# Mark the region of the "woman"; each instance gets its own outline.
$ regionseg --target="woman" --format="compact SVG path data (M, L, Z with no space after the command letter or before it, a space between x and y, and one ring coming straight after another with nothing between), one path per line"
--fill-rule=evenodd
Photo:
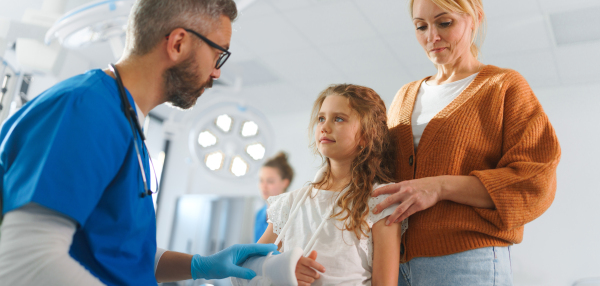
M270 197L279 195L286 192L293 178L294 172L288 162L286 154L280 151L276 156L270 159L264 164L259 173L260 182L259 186L262 196L265 201ZM256 242L258 241L265 231L268 226L267 219L267 205L265 204L263 208L260 209L256 215L254 237Z
M478 59L478 38L481 25L485 20L481 0L410 0L410 7L418 41L437 69L437 74L403 86L395 97L388 114L388 122L392 136L398 143L396 179L400 182L377 190L373 195L393 194L376 207L375 214L394 203L400 203L386 223L399 222L409 217L409 227L402 239L399 285L512 285L512 272L510 268L510 245L522 242L524 225L538 217L547 210L553 200L556 188L556 169L560 156L560 148L554 130L536 97L523 77L515 71L482 64Z

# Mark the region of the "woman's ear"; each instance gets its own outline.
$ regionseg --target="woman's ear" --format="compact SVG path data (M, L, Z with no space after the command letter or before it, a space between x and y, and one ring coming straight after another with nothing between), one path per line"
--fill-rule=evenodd
M286 178L287 179L283 179L284 189L287 189L288 188L290 184L290 180Z
M481 24L483 20L483 11L479 10L477 12L477 20L473 25L472 29L475 30L476 30L476 27L479 27Z

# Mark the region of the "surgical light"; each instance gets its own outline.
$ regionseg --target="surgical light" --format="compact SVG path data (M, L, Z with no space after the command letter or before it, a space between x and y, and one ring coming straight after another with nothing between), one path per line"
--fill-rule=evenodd
M238 177L243 176L247 173L248 169L248 164L239 156L235 156L232 161L231 170L230 170L234 175Z
M248 122L244 122L241 133L243 137L248 137L255 136L258 132L258 126L255 122L251 121L246 121Z
M225 132L229 132L231 128L232 124L232 119L229 115L225 114L218 116L215 122L215 123L219 128Z
M119 58L123 51L124 46L121 38L125 35L128 18L134 1L130 0L101 0L80 6L68 12L51 27L46 34L45 39L46 44L50 44L55 38L66 48L74 49L100 42L109 42L112 51L115 58Z
M223 165L224 158L224 154L222 152L218 151L219 152L213 152L206 155L205 159L205 163L208 168L213 171L221 169Z
M190 131L188 139L190 150L198 165L210 176L214 176L226 180L231 180L239 182L250 182L258 171L269 154L273 145L272 130L269 123L259 110L251 106L241 104L235 101L226 101L218 100L215 104L207 105L204 109L197 111L196 117L189 117L189 120L195 124Z
M204 131L200 133L198 137L198 144L205 148L208 147L215 145L217 142L217 137L214 135L209 131Z
M259 160L264 158L265 151L266 151L263 145L259 143L255 143L257 144L252 144L246 147L246 152L255 160Z
M70 48L76 48L85 46L97 42L102 42L110 40L113 37L117 37L122 36L126 29L127 17L123 17L105 21L88 26L81 29L64 38L62 41L63 46Z

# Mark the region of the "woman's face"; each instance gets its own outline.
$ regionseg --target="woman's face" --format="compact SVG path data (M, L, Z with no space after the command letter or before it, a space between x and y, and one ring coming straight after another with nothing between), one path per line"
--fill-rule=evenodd
M415 0L413 6L413 21L416 31L417 40L424 49L428 57L434 64L439 65L455 64L459 60L467 60L467 57L472 57L470 50L472 40L473 28L474 28L472 18L467 14L461 14L444 11L430 0Z
M260 168L259 176L260 180L259 185L263 199L265 200L271 196L275 196L283 193L290 183L289 179L282 179L278 169L271 167L265 167Z

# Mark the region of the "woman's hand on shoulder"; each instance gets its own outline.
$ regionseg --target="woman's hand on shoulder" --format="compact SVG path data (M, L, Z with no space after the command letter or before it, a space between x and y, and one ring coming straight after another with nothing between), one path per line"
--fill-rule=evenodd
M320 264L316 262L317 252L313 250L308 257L302 256L297 263L295 273L297 281L299 286L310 286L314 281L320 277L319 272L325 272L325 268Z
M399 203L399 205L391 215L387 217L386 225L396 222L400 222L417 212L431 207L441 200L442 188L442 181L437 177L430 177L413 180L410 180L384 186L374 190L372 196L375 197L385 194L391 194L373 209L374 215L379 213L391 205Z

